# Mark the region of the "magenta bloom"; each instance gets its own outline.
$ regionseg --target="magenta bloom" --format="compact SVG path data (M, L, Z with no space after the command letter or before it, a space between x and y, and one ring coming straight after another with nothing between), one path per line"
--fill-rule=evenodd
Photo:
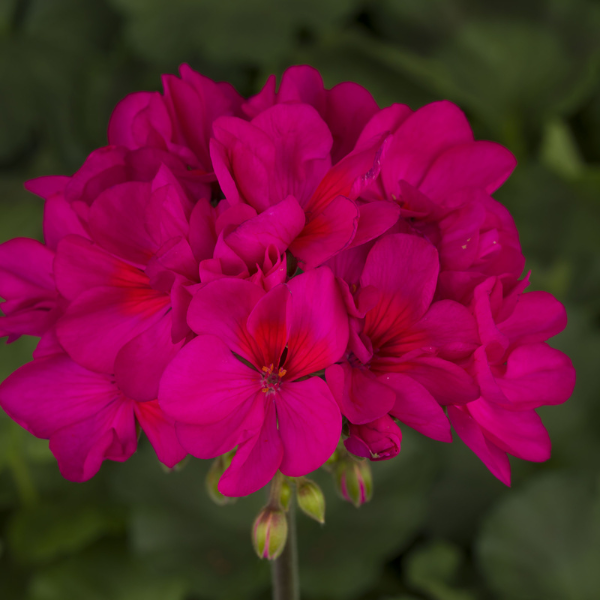
M220 481L219 490L225 495L238 496L250 494L268 483L279 468L286 475L295 477L307 474L322 465L335 450L341 431L341 414L326 384L316 374L340 359L348 343L348 326L342 300L330 269L321 268L302 275L267 292L249 282L227 279L216 281L198 291L189 308L189 323L199 336L183 348L166 369L160 387L159 402L164 411L175 420L178 437L187 451L200 458L214 458L240 445L231 464Z
M266 485L278 470L291 477L303 476L324 464L337 447L371 460L391 459L400 451L403 424L439 441L452 442L451 427L501 481L511 482L507 453L533 462L547 459L551 441L535 409L567 400L576 378L570 359L545 343L567 325L564 307L547 292L524 292L528 283L517 229L509 212L491 196L513 171L516 161L507 148L475 139L462 110L446 100L413 110L401 103L380 109L368 90L347 81L327 90L317 70L303 65L286 70L278 89L273 76L255 97L243 99L229 84L214 82L183 64L179 76L165 75L162 92L137 92L120 101L110 120L107 146L94 150L73 176L49 176L27 181L26 188L44 199L44 243L19 237L0 245L1 336L12 342L22 335L41 337L32 361L0 384L0 405L16 421L37 436L48 439L64 476L74 480L89 479L106 459L124 461L136 450L138 429L145 432L161 461L171 467L188 453L203 459L235 453L218 486L224 495L244 496ZM365 464L345 457L336 471L343 494L359 505L371 495Z

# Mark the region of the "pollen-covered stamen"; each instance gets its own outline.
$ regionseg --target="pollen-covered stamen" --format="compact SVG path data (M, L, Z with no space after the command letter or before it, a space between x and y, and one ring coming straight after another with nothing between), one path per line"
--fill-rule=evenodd
M262 369L261 381L262 387L262 392L267 394L275 392L280 389L281 381L287 371L280 367L276 372L273 362L268 366L263 366Z

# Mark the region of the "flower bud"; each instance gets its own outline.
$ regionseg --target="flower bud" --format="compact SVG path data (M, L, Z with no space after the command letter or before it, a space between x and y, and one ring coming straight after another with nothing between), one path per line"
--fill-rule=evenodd
M357 508L371 499L372 493L372 476L370 466L368 460L356 460L348 457L338 463L335 473L335 479L338 490L344 499L350 502Z
M314 481L304 478L299 478L297 485L297 497L298 505L305 514L322 524L325 522L325 500L323 492L320 488Z
M283 479L281 484L279 500L284 510L286 511L288 510L292 492L290 484L287 479Z
M288 526L285 511L280 508L274 508L267 506L260 512L253 525L252 536L253 546L259 558L265 558L271 560L278 558L284 550L287 538Z
M210 498L218 505L223 505L230 504L236 501L236 498L229 497L222 494L218 489L218 485L221 477L230 464L233 456L230 452L215 459L207 474L205 482L207 491Z

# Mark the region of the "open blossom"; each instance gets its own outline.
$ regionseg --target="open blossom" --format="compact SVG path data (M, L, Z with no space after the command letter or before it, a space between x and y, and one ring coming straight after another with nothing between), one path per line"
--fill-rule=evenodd
M179 439L190 453L201 458L214 458L239 446L231 465L220 480L219 489L225 495L246 495L264 486L279 468L285 475L296 477L305 475L322 465L335 450L341 431L341 414L327 385L318 377L309 377L340 359L348 340L348 326L333 275L326 267L302 275L265 293L249 282L225 279L209 284L198 292L190 305L189 322L198 335L171 362L162 378L159 401L164 411L175 420Z
M255 97L244 99L228 84L214 82L183 65L178 76L165 75L162 92L133 93L118 104L108 125L108 145L93 152L74 175L41 177L26 183L26 188L44 199L44 243L19 237L0 245L0 294L3 299L0 333L9 343L24 335L41 337L32 361L0 384L0 407L34 435L48 439L64 477L81 481L95 475L103 460L125 461L137 448L137 429L144 431L161 462L171 467L188 453L200 458L233 457L218 483L221 494L246 495L268 483L277 471L297 478L325 464L342 438L347 451L369 460L387 460L401 452L401 427L408 426L438 441L451 442L451 427L501 481L510 484L508 454L536 462L549 458L550 439L535 409L569 399L576 377L569 357L545 343L567 326L564 307L546 292L525 292L524 260L511 213L491 196L516 167L512 153L495 143L475 140L463 112L449 101L433 102L414 111L401 103L380 109L368 90L347 81L327 90L317 70L306 66L290 67L277 87L274 76ZM360 505L370 494L361 473L368 463L347 459L337 471L344 494Z

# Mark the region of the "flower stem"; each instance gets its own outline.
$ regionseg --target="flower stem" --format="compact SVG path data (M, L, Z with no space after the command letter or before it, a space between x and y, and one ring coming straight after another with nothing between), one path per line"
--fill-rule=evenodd
M273 596L273 600L300 600L299 574L297 548L295 490L292 490L287 516L288 528L288 536L285 548L279 558L271 562L271 569Z

